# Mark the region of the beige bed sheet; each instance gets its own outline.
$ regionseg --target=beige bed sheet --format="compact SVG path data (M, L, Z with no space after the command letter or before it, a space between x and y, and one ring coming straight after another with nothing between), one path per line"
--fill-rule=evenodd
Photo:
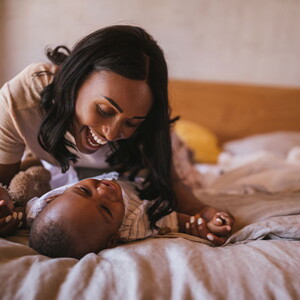
M217 196L201 194L201 191L196 192L197 196L216 206L230 209L236 217L235 232L226 246L214 247L207 244L182 238L153 238L105 250L97 254L89 254L80 260L66 258L52 259L39 255L27 246L27 231L20 231L16 236L0 240L0 283L1 299L169 299L300 299L300 193L262 194L239 196L221 195Z

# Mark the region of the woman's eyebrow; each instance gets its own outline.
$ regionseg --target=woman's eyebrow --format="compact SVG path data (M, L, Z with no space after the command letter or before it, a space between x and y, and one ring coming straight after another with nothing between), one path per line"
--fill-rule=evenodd
M108 97L101 94L101 96L114 106L120 113L123 113L123 111L121 107L112 99ZM135 116L130 119L146 119L147 116Z
M103 95L100 95L109 102L121 113L123 113L123 111L119 105L112 99Z

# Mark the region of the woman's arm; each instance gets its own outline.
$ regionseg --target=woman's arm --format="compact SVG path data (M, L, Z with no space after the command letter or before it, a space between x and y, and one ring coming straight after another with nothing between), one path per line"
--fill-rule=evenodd
M205 205L199 200L196 198L189 187L185 185L179 177L175 170L175 168L173 168L172 172L173 184L173 188L178 201L176 211L182 213L190 215L192 215L198 212L202 209L203 209Z
M173 168L173 188L177 198L177 206L175 210L180 213L192 216L196 216L202 220L201 224L197 225L192 225L194 226L190 228L197 228L197 235L204 238L209 239L216 245L224 243L231 233L234 222L234 217L230 213L222 211L216 208L203 204L200 200L196 198L191 189L183 183ZM220 225L218 221L221 217L222 223ZM216 225L207 227L210 221L212 225ZM212 237L211 233L215 234Z

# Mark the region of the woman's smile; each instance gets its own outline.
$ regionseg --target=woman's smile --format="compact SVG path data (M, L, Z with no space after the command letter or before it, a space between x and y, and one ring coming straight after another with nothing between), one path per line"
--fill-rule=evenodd
M93 130L87 127L87 131L86 138L87 142L90 146L95 147L98 149L102 146L108 143L108 140L104 139L106 138L101 138L97 135L95 134Z
M89 130L91 134L92 135L91 140L89 139L90 137L88 139L89 142L90 140L93 144L93 141L97 143L97 144L104 145L109 141L104 138L100 137L96 134L95 134L93 130L89 128Z
M82 132L81 141L82 139L82 145L83 147L79 150L84 153L93 152L99 149L104 145L108 142L107 141L101 140L92 132L90 128L86 126Z

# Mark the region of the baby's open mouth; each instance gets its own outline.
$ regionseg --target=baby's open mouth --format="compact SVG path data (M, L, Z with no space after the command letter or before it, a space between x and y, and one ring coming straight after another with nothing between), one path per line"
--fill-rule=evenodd
M108 187L110 190L116 193L117 191L116 187L114 185L111 181L101 180L101 183Z

